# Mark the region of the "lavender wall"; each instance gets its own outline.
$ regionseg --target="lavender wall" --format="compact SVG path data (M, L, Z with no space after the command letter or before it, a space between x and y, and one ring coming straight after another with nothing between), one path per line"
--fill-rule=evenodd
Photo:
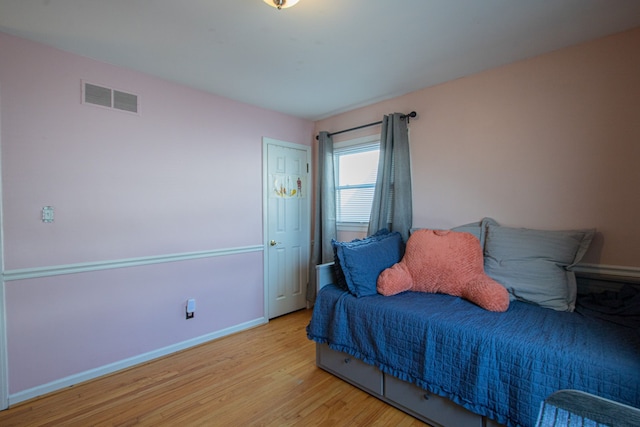
M218 97L145 75L67 53L0 33L0 100L5 271L45 267L257 246L262 245L262 136L307 145L311 144L314 123ZM263 265L262 250L203 259L48 277L11 280L5 284L10 395L114 362L263 318ZM140 95L141 113L137 115L81 104L81 79ZM187 298L196 298L198 310L195 320L184 321L184 304ZM45 224L39 219L42 206L55 206L55 223Z
M335 131L379 120L384 113L417 111L419 115L410 125L413 190L414 226L447 228L489 216L506 226L554 229L596 227L599 233L584 261L588 263L628 267L640 278L640 226L640 199L637 195L640 181L640 79L640 28L428 88L316 122L316 130ZM340 135L345 138L361 137L365 132ZM366 132L380 132L373 128Z

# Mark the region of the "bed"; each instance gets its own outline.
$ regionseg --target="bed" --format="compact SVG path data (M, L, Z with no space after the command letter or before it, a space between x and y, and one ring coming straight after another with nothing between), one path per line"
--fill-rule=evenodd
M633 407L640 407L640 329L633 325L622 325L594 311L561 311L518 300L513 300L506 312L490 312L458 296L408 291L391 297L375 294L357 296L337 284L334 267L328 264L319 266L317 273L319 289L311 321L307 328L307 337L316 342L318 366L429 424L437 426L535 426L543 400L558 390L574 389Z

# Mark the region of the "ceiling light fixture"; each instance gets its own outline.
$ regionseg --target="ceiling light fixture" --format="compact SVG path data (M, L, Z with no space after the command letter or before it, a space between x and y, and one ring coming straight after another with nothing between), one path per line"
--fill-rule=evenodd
M265 3L280 10L280 9L284 8L288 8L293 6L298 3L299 0L264 0Z

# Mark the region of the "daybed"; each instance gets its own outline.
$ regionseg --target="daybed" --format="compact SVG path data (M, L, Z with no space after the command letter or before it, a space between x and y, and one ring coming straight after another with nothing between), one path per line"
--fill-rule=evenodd
M346 273L328 263L319 267L317 273L319 289L307 335L318 344L316 365L433 426L534 426L544 398L559 390L574 389L635 407L640 407L640 331L637 324L629 324L627 320L637 321L637 317L616 318L599 314L592 303L587 310L576 310L575 277L567 268L580 260L592 235L586 231L582 239L564 231L562 242L566 243L568 234L575 240L571 258L563 261L550 257L531 257L529 237L548 234L530 230L498 228L497 224L484 222L459 228L478 236L485 256L485 269L507 283L500 265L512 265L518 259L536 259L534 271L544 275L547 268L561 269L562 304L567 303L566 307L548 308L548 295L541 301L526 300L531 295L506 284L513 298L506 312L488 311L462 298L445 294L408 291L390 297L370 292L356 292L337 277ZM359 257L363 263L378 276L381 266L374 263L381 257L364 250L370 239L337 246L336 259L349 277L354 272L348 264ZM509 249L500 256L495 244L505 244L504 232L508 235ZM545 251L562 246L556 242L550 246L537 243L533 251ZM359 253L350 260L345 248ZM520 266L524 276L529 274L526 267Z

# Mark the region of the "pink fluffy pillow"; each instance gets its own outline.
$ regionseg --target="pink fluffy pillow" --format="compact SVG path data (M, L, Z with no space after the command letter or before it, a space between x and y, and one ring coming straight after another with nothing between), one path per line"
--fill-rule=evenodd
M414 232L408 240L404 256L400 262L383 271L377 279L377 291L387 297L408 290L423 292L442 293L462 297L490 311L503 312L509 308L509 294L505 288L484 273L482 249L478 239L470 233L445 230L436 230L422 229Z

